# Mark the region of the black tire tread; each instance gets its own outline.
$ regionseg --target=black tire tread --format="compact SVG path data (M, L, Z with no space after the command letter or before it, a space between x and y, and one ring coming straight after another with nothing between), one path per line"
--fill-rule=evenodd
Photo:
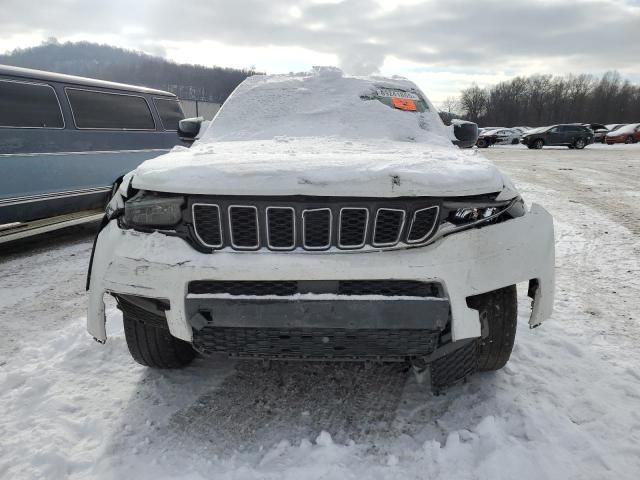
M469 299L469 307L478 309L481 316L486 316L488 331L487 337L478 340L478 371L492 371L502 369L509 360L513 348L517 326L517 296L516 285L504 288L473 297Z
M167 329L147 325L124 313L123 316L125 336L128 348L131 355L136 362L149 367L164 369L172 369L181 368L189 365L196 356L196 352L189 343L172 336Z
M437 391L440 389L451 386L463 381L477 370L478 360L478 356L477 341L472 341L466 345L433 362L430 367L432 388Z

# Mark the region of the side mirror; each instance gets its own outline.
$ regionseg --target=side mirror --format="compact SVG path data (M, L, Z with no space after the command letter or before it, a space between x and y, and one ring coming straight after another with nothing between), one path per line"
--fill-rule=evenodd
M457 139L452 142L460 148L470 148L475 145L479 135L478 126L476 123L456 119L452 121L455 138Z
M178 135L181 140L189 143L193 143L197 136L200 131L201 126L204 119L203 117L195 117L193 118L187 118L179 121L178 131Z

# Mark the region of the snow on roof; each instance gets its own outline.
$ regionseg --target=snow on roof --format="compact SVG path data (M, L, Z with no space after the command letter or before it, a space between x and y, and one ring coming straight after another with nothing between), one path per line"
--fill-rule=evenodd
M627 134L633 133L636 127L640 126L640 123L635 123L633 124L629 124L622 126L619 128L610 132L610 134L614 135L618 135Z
M436 110L415 84L401 77L352 77L333 67L316 67L310 72L282 75L259 75L251 76L241 83L228 99L201 140L201 143L242 140L267 140L279 137L337 137L351 139L385 139L399 141L423 142L451 146L452 131L442 123ZM418 111L406 111L382 102L383 97L390 101L392 96L404 93L422 106Z

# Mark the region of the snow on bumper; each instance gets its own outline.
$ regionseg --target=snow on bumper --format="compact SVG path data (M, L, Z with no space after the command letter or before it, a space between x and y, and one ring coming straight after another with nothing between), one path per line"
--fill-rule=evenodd
M530 211L521 217L498 224L452 234L424 247L400 250L367 253L249 252L218 251L212 254L199 253L181 239L158 233L149 234L119 229L114 220L99 234L92 268L87 330L99 341L106 341L104 294L110 292L170 300L170 308L166 313L169 329L174 336L188 341L192 340L192 329L186 314L187 283L197 280L313 280L388 279L435 281L442 283L450 302L453 340L481 336L481 327L477 311L467 307L466 298L520 282L534 280L533 301L530 325L537 326L552 313L554 292L554 237L552 216L538 205L533 204Z

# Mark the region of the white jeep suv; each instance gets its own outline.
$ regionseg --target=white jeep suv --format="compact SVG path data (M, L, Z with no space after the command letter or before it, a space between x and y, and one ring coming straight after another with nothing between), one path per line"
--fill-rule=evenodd
M467 377L476 370L497 370L506 364L512 350L517 322L516 282L528 282L528 293L533 299L530 327L538 326L552 311L554 288L554 238L552 217L537 204L527 208L510 181L478 153L454 147L454 131L443 124L431 103L414 84L402 78L350 77L333 68L317 68L311 73L249 77L231 95L207 130L191 148L176 147L169 153L146 162L126 176L109 205L95 248L89 275L90 291L88 330L99 343L106 340L103 295L114 295L123 314L126 338L132 357L141 364L162 368L184 367L199 353L258 359L358 360L379 362L402 361L430 370L433 387L440 388Z

